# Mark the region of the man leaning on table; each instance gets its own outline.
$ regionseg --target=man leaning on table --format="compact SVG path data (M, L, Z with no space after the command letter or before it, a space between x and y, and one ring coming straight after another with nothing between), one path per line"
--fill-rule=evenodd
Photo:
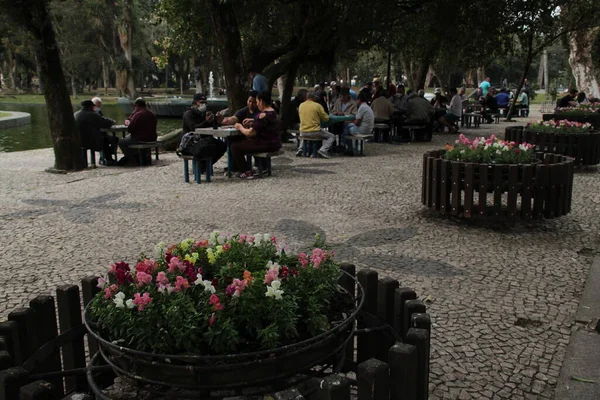
M334 134L321 129L321 122L326 122L329 120L329 116L325 111L322 105L318 103L318 95L313 91L309 91L306 96L306 101L299 105L300 127L300 134L307 137L323 139L324 141L322 147L318 150L318 154L324 158L329 158L328 151L335 141L335 136ZM303 150L303 141L301 141L297 153L298 156L302 154Z
M227 126L231 126L241 122L243 126L247 128L251 125L258 112L258 109L256 99L258 92L254 91L249 91L249 95L247 101L247 106L237 111L234 116L222 118L220 121L220 125Z
M374 114L368 103L370 96L364 91L359 93L357 100L358 108L356 115L355 120L350 122L345 122L345 124L341 139L342 139L342 143L346 144L347 148L346 155L355 155L352 139L348 139L348 135L360 134L367 135L372 133L374 125Z
M139 98L134 101L134 111L125 122L128 128L129 135L123 139L119 141L119 145L124 155L118 162L118 165L125 165L136 161L135 152L129 148L131 145L146 142L152 142L157 140L157 119L155 114L146 107L145 99Z

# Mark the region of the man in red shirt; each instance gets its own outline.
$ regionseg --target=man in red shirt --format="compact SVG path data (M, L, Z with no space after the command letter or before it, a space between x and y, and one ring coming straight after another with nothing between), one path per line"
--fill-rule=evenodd
M146 107L146 102L141 98L137 98L134 104L134 110L129 119L125 121L125 125L128 125L128 132L131 134L119 141L119 146L124 155L118 162L118 165L125 165L129 162L132 162L136 159L135 152L129 149L129 146L142 142L152 142L157 140L157 119L154 113Z

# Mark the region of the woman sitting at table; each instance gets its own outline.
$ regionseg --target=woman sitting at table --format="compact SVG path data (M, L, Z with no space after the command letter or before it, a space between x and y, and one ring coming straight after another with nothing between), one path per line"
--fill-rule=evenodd
M264 91L257 94L257 105L260 112L255 118L253 124L248 128L244 128L243 124L237 123L233 126L244 135L246 139L231 144L231 152L235 167L242 171L246 165L245 156L249 154L278 151L281 147L281 121L277 113L271 106L272 102L270 92ZM239 174L239 178L251 179L254 177L252 169Z

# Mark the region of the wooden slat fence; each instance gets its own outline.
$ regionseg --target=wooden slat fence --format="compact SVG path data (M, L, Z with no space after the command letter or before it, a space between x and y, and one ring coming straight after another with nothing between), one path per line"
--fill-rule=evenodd
M517 165L503 165L470 163L451 161L443 159L444 149L425 153L423 159L423 174L422 203L440 213L474 219L498 218L507 219L521 219L526 220L559 217L570 213L571 205L574 166L572 158L560 155L538 153L538 157L542 160L539 164Z
M600 131L593 131L589 133L581 134L548 133L531 131L524 127L518 126L514 126L505 128L505 134L504 139L508 141L513 141L520 144L524 142L534 144L537 152L549 153L573 157L575 166L590 166L600 164Z
M322 379L313 378L301 387L273 394L275 399L314 400L326 399L337 400L350 400L357 393L360 400L428 400L431 321L424 304L413 290L402 286L396 279L380 278L375 270L361 270L356 275L364 290L365 301L363 310L357 320L357 338L348 345L342 372L356 371L356 379L352 380L341 374L333 374ZM8 315L8 321L0 322L0 400L60 400L73 393L83 394L78 398L90 400L96 399L85 377L86 366L98 350L98 343L88 335L82 322L82 306L88 303L98 291L96 277L87 277L81 283L81 289L75 285L67 285L56 288L56 296L39 296L32 300L28 307L16 309ZM339 285L356 294L355 280L342 277ZM115 376L104 367L97 379L110 384ZM343 264L341 268L355 277L355 265ZM60 371L70 370L66 377ZM84 350L87 343L87 355Z

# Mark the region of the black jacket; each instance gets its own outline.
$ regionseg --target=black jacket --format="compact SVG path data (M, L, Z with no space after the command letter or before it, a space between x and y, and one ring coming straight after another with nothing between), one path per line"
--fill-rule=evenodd
M99 114L94 111L85 109L81 109L74 114L75 120L80 136L80 143L82 148L88 149L92 149L96 151L101 151L103 148L103 138L106 134L105 132L101 132L100 129L109 128L116 123L114 120L100 116Z
M183 133L194 132L198 128L203 128L212 126L212 122L206 121L206 113L202 113L195 108L196 107L191 107L184 113L183 118Z

